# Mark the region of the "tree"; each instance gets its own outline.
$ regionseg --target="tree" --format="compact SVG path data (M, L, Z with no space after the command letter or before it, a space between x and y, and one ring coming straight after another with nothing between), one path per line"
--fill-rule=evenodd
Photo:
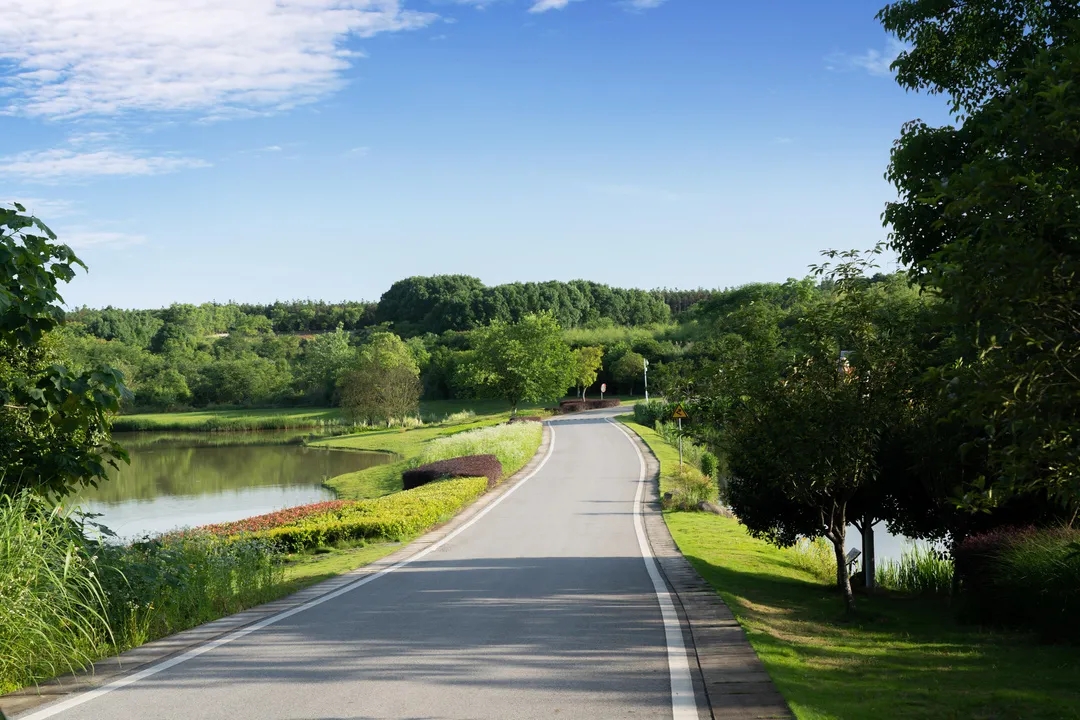
M1076 2L1029 0L974 0L961 4L910 0L886 7L881 16L886 26L914 45L895 62L902 85L948 93L964 116L957 127L931 127L921 122L908 123L894 147L888 175L899 191L899 201L888 205L884 218L892 228L891 242L920 283L939 292L959 340L956 357L943 371L964 400L955 411L980 432L968 445L989 458L988 474L972 478L964 497L972 507L991 507L1017 494L1047 492L1075 515L1080 509L1080 420L1075 412L1080 391L1080 303L1076 280L1080 267L1080 89L1080 7Z
M471 333L472 349L468 358L461 367L462 379L477 389L486 391L509 402L513 416L522 402L535 402L558 399L573 383L573 358L569 347L563 339L561 329L551 313L526 314L518 323L495 322Z
M320 402L331 402L341 372L354 356L354 351L349 342L349 335L340 323L334 331L315 336L305 344L301 361L301 381L305 390Z
M633 394L636 380L644 375L644 357L639 353L632 351L628 351L615 360L611 368L614 379L624 387L629 387L629 394Z
M106 467L127 456L110 437L110 413L117 411L123 389L120 372L104 367L77 374L62 365L57 340L49 334L64 319L57 283L73 280L76 267L85 267L68 246L57 243L52 231L17 203L12 208L0 206L0 493L13 494L25 488L46 496L61 497L82 485L93 484L105 477Z
M587 389L595 383L602 363L603 351L601 347L588 346L578 348L573 351L573 379L579 395L584 399Z
M348 417L374 423L403 419L418 412L422 386L419 378L420 370L408 345L394 333L378 332L372 334L367 343L359 348L355 358L344 370L338 383L342 408Z

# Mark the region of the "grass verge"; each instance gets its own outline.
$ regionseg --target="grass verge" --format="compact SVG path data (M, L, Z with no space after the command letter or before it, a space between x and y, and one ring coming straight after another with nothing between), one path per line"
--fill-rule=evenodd
M855 621L843 621L841 598L810 571L795 550L780 549L750 537L736 520L703 513L667 512L664 517L680 550L731 608L782 694L800 719L852 718L899 719L947 718L1024 719L1080 718L1080 648L1038 644L1030 636L984 630L955 623L951 609L940 599L892 593L860 598L860 613ZM663 467L677 461L677 452L653 431L622 419L652 447Z

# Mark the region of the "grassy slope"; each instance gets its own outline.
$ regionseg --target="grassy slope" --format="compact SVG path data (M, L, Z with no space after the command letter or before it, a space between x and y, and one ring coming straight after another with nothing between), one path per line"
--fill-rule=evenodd
M749 537L738 521L706 514L666 512L667 523L682 552L720 594L738 618L774 680L800 718L1080 718L1080 648L1039 645L1024 636L993 632L957 625L940 601L894 595L860 598L860 618L853 622L842 621L840 597L795 562L794 551L779 549ZM627 422L653 449L664 466L677 461L677 452L649 429Z
M311 428L342 422L340 410L333 408L266 408L262 409L214 410L167 413L150 413L119 416L114 422L114 430L120 431L135 430L173 430L236 429L256 428L261 429L294 429Z

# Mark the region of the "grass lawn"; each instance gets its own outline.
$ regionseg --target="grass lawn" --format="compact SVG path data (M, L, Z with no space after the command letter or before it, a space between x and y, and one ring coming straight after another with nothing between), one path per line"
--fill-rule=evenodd
M282 597L322 581L367 565L380 559L402 547L402 543L376 543L358 547L341 549L330 548L314 553L301 553L287 555L285 561L285 576L282 588Z
M345 421L337 408L267 408L263 409L215 410L168 413L154 413L123 415L115 418L113 429L117 431L174 430L202 431L221 430L307 429L339 424Z
M378 497L401 490L401 474L407 467L408 461L420 454L427 442L448 435L497 424L505 421L509 416L508 411L479 417L472 421L448 426L434 426L406 429L397 428L377 431L368 431L352 435L329 438L313 442L311 446L392 453L400 458L394 462L334 477L324 483L343 499L366 499ZM505 468L507 476L521 468Z
M796 551L779 549L750 537L737 521L703 513L667 512L664 517L681 551L732 609L778 687L799 718L935 719L939 718L1020 719L1080 718L1080 648L1039 644L1027 636L958 625L942 600L890 594L858 598L860 612L855 620L844 620L841 596L802 567ZM652 431L622 419L639 433L666 467L677 462L677 452Z

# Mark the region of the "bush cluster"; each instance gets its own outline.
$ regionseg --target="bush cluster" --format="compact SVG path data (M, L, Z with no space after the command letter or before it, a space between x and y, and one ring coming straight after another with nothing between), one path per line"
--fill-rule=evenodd
M649 428L655 427L656 423L670 421L675 409L673 405L659 400L652 400L648 402L639 402L634 405L634 422Z
M622 402L616 398L607 398L603 399L584 399L564 400L559 403L558 411L563 414L583 411L587 410L602 409L618 407Z
M502 479L503 468L496 455L486 454L461 457L438 461L407 470L402 475L403 490L410 490L440 480L453 478L484 477L488 478L488 489L492 488Z
M255 532L285 525L313 515L323 514L332 511L342 509L352 503L345 500L334 500L287 508L266 514L230 522L204 526L200 530L216 535L235 535L246 532Z
M676 467L666 478L666 485L668 489L662 500L662 506L666 509L686 511L697 511L702 502L715 502L717 498L717 488L712 479L702 473L696 468L689 464Z
M504 424L476 429L444 436L427 443L420 455L411 461L410 465L414 467L442 460L473 455L493 454L497 457L505 473L510 474L520 469L534 456L542 438L542 426L536 423L521 423L517 424Z
M1034 628L1046 639L1080 642L1080 530L1064 529L1007 528L969 537L955 550L955 569L960 581L961 618L968 621L1005 626L1024 626Z
M415 536L448 519L485 492L488 486L488 477L476 477L441 481L370 500L357 501L335 511L305 518L294 523L253 534L249 537L267 539L286 551L295 552L346 542L378 540L399 541Z

